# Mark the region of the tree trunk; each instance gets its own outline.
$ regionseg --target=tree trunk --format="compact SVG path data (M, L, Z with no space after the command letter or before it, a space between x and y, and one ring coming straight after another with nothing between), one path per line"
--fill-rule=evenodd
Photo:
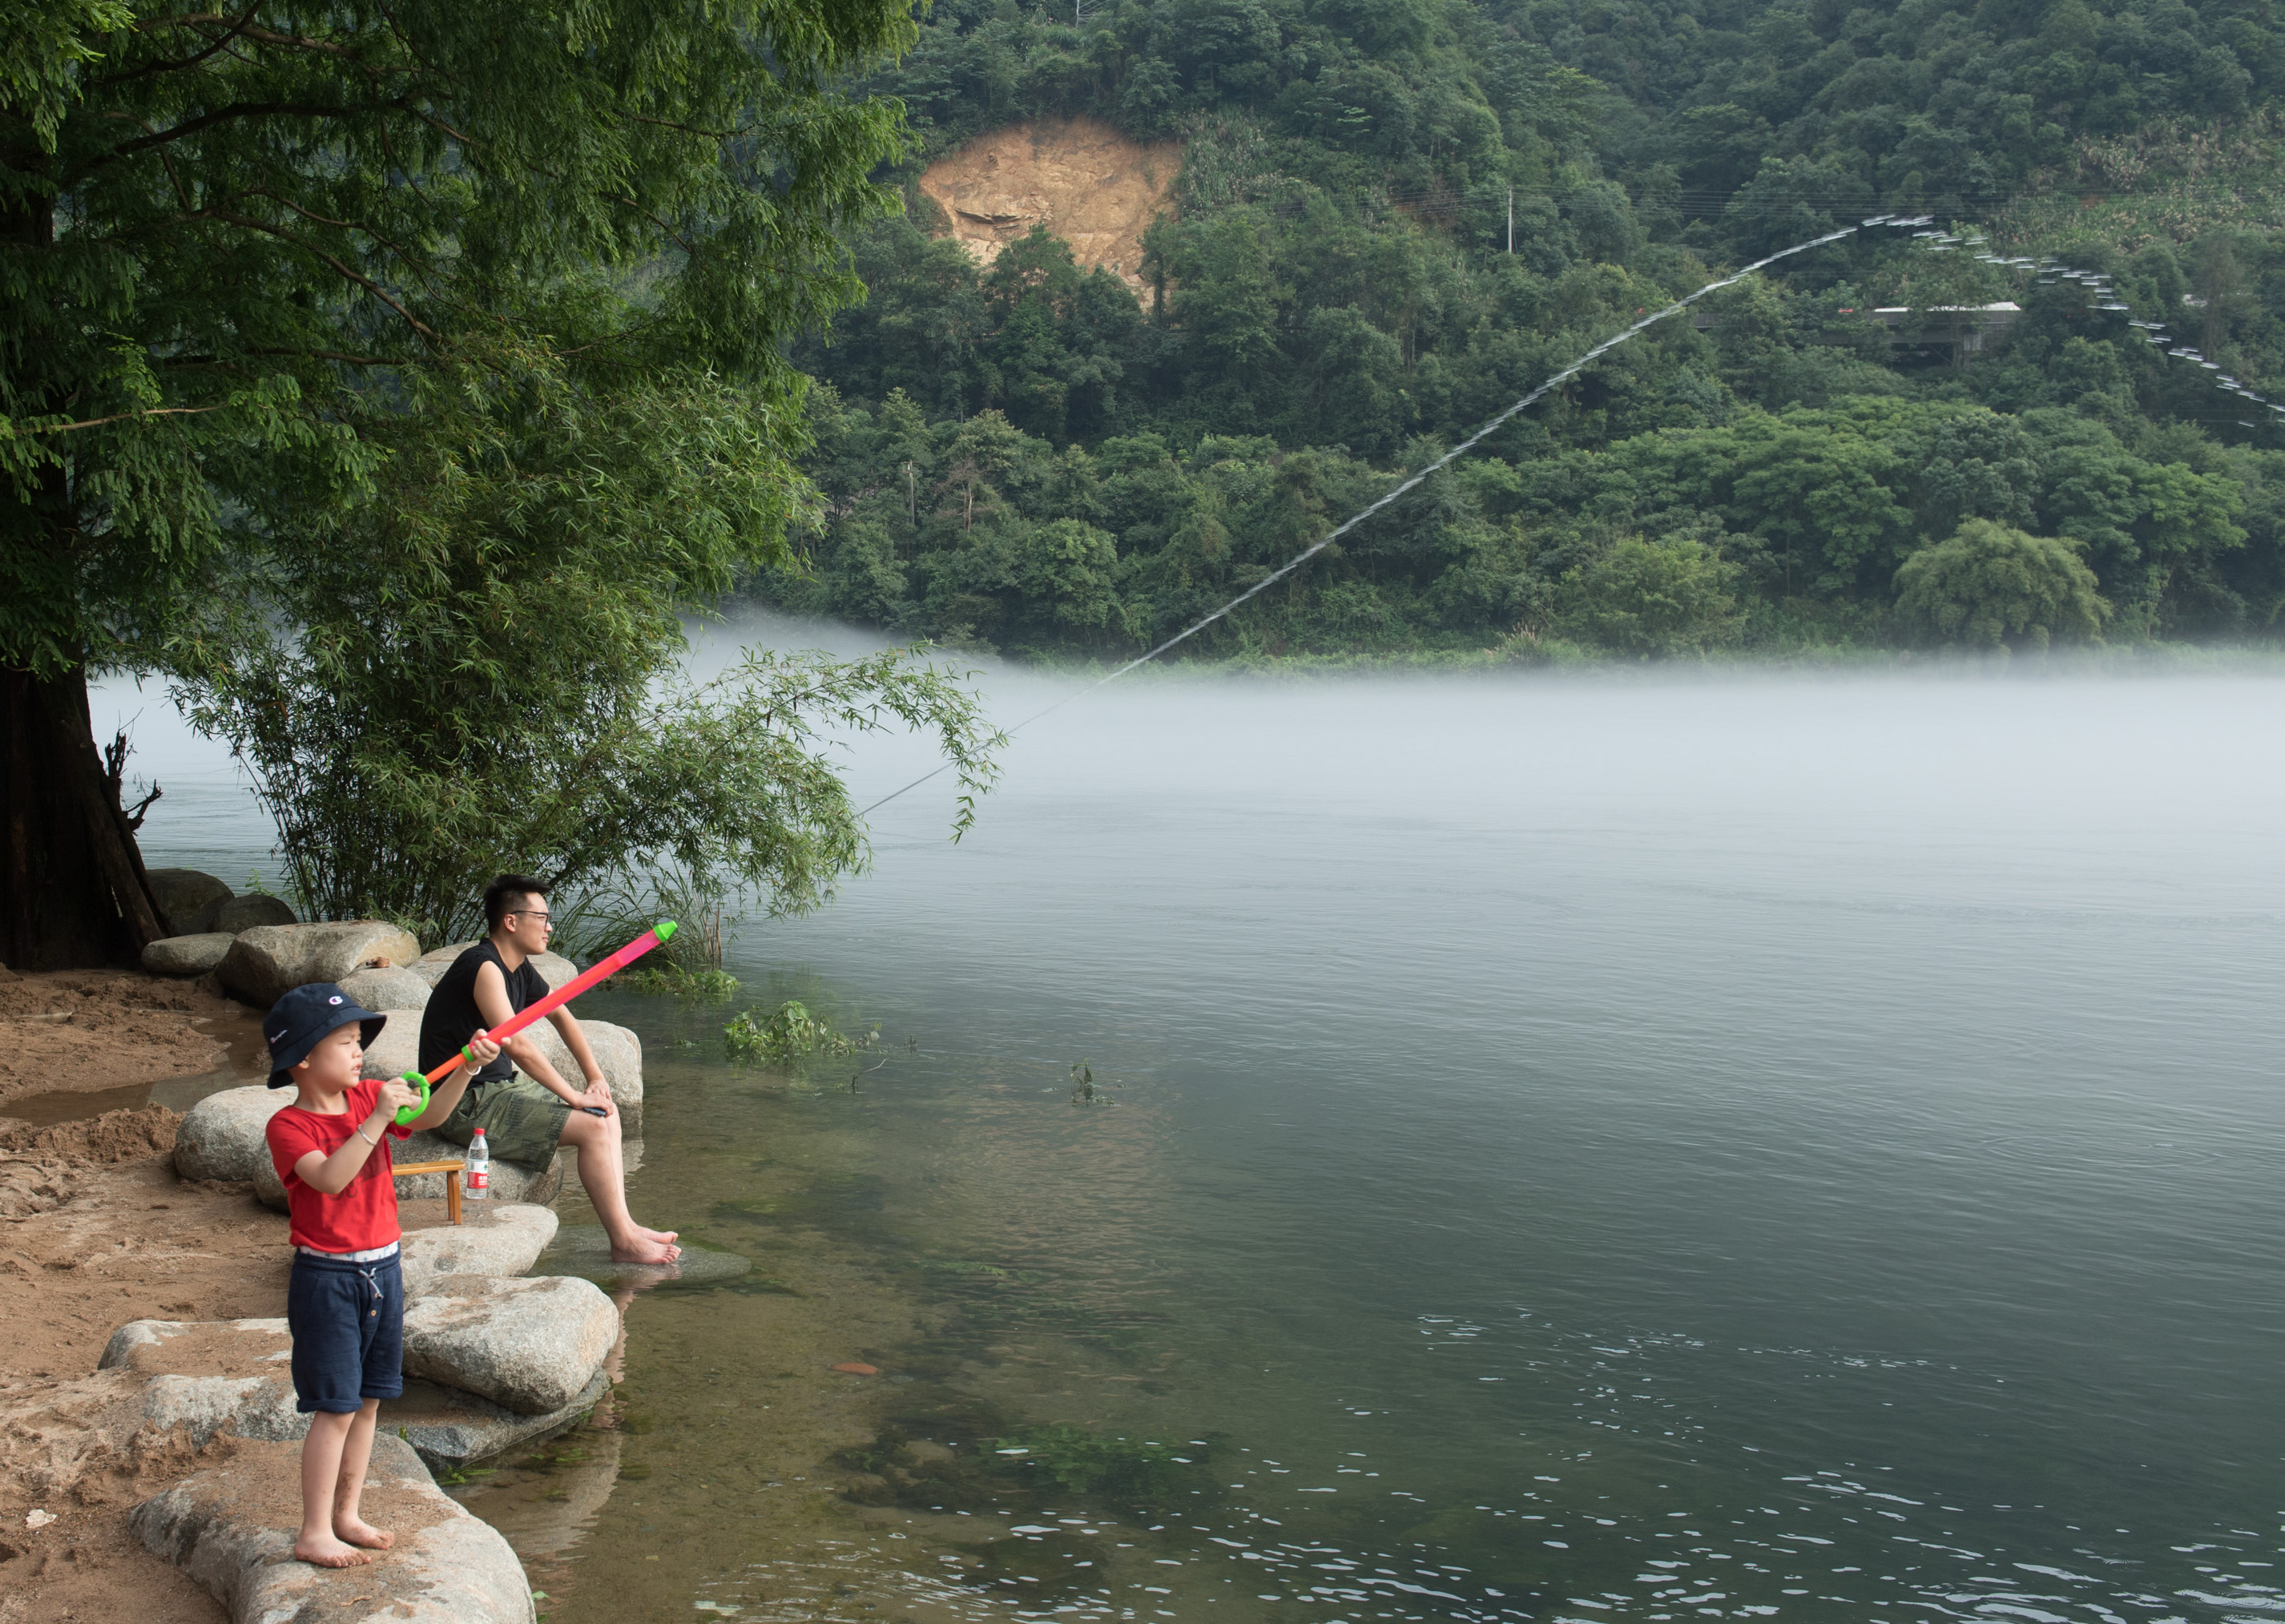
M43 680L22 670L0 670L0 812L4 812L4 851L0 851L0 960L15 971L79 968L133 961L145 945L166 933L131 830L94 741L84 671Z

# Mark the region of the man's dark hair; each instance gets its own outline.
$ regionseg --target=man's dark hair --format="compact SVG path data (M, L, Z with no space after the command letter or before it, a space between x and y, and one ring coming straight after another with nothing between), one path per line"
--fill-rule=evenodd
M548 888L544 882L527 875L506 874L496 877L487 887L483 897L488 930L498 930L506 913L522 911L527 896L534 895L546 896Z

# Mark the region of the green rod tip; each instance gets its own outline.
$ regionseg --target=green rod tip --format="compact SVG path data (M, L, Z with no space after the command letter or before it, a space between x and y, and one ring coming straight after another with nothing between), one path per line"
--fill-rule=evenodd
M679 928L675 921L669 919L659 921L653 929L662 945L670 940Z

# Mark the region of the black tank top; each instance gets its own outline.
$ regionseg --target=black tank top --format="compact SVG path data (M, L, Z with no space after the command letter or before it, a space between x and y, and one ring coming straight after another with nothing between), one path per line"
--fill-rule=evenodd
M474 991L479 968L488 962L502 969L511 1008L519 1013L546 995L549 986L530 958L515 969L509 971L494 944L486 938L462 953L436 985L424 1009L419 1045L419 1068L425 1074L458 1052L487 1023L475 1004ZM516 1068L505 1053L475 1074L473 1086L512 1077Z

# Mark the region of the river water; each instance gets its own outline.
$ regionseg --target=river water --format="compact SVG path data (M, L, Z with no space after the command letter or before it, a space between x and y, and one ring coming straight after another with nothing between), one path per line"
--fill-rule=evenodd
M951 845L942 780L876 813L876 867L813 918L748 925L730 954L748 1005L796 996L876 1048L780 1072L733 1068L718 1035L726 1013L605 992L587 1008L644 1034L649 1095L637 1211L750 1267L632 1291L621 1386L601 1421L461 1488L523 1549L550 1619L1646 1619L2248 1620L2285 1617L2279 998L2285 952L2278 680L2264 676L1223 681L1132 679L1023 733L973 834ZM152 816L147 849L236 875L264 858L214 762ZM905 742L852 752L859 790L884 794L923 759ZM1021 717L1050 688L1002 671L985 678L995 716Z

